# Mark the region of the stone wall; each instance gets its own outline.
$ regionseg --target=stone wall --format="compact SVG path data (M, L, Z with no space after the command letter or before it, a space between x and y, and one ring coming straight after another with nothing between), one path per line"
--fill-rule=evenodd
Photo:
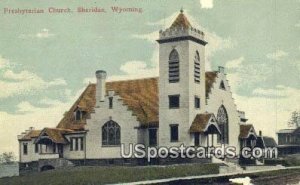
M19 176L19 164L17 163L13 163L11 164L0 164L0 178L4 177Z

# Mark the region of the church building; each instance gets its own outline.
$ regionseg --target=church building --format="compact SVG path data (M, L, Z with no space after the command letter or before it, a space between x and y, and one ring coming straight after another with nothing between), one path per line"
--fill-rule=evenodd
M128 164L132 165L145 164L142 160L121 158L121 144L127 146L131 143L136 144L143 144L147 146L163 146L167 147L184 145L189 146L217 146L223 144L236 147L238 151L249 143L254 143L257 137L253 126L246 123L245 113L238 110L233 98L224 68L220 66L217 71L205 71L205 48L208 43L205 39L205 33L192 26L182 10L170 27L159 32L159 77L107 82L107 73L103 70L96 71L97 83L88 85L77 100L65 114L55 128L45 128L41 130L30 129L18 136L20 159L20 170L30 169L40 171L50 168L56 168L57 164L92 165L119 165Z

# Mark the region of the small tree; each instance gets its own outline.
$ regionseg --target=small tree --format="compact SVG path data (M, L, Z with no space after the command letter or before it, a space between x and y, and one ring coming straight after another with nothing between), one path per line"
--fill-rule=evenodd
M288 123L289 126L292 127L300 127L300 110L292 112L291 117Z
M13 163L16 159L16 158L13 152L5 152L1 154L0 157L0 163L7 163L5 164L9 163Z

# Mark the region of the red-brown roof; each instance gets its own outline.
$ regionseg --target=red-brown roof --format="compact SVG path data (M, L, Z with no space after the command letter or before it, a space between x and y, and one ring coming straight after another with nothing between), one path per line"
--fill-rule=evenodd
M190 132L192 133L199 132L201 133L205 131L205 129L209 123L210 118L214 115L210 113L205 113L207 114L197 114L190 128Z
M170 28L181 28L181 27L186 29L190 27L191 27L191 25L187 18L183 13L182 11L177 17L173 23L172 24Z
M128 109L132 111L133 115L137 117L137 119L143 127L154 126L158 126L159 117L159 113L158 84L158 78L144 78L146 79L127 80L123 81L107 82L106 85L106 91L112 90L121 97L124 105L128 106ZM74 111L78 108L87 112L86 118L89 118L91 112L93 112L96 102L95 98L96 88L95 84L89 84L87 87L78 99L64 116L57 126L57 128L62 128L76 130L83 130L86 123L85 119L80 122L76 121L74 115ZM207 97L217 76L217 72L206 72L206 92Z
M253 129L253 131L256 137L256 134L254 128L252 124L243 124L241 125L240 126L240 131L239 138L248 138L249 136L250 131Z
M52 128L44 128L40 134L37 141L38 143L39 138L44 135L44 134L48 136L50 140L55 143L64 144L68 143L67 139L63 136L65 135L63 134L70 133L74 132L74 130L68 129Z
M26 134L20 139L18 140L31 140L32 138L36 138L40 135L41 131L42 130L32 130L30 131Z

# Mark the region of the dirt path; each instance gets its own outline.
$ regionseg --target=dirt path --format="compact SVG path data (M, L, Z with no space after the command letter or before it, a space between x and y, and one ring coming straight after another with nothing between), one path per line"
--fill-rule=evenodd
M300 184L300 172L296 172L294 173L286 174L278 176L265 177L261 177L253 179L252 182L253 184L258 185L296 185Z

